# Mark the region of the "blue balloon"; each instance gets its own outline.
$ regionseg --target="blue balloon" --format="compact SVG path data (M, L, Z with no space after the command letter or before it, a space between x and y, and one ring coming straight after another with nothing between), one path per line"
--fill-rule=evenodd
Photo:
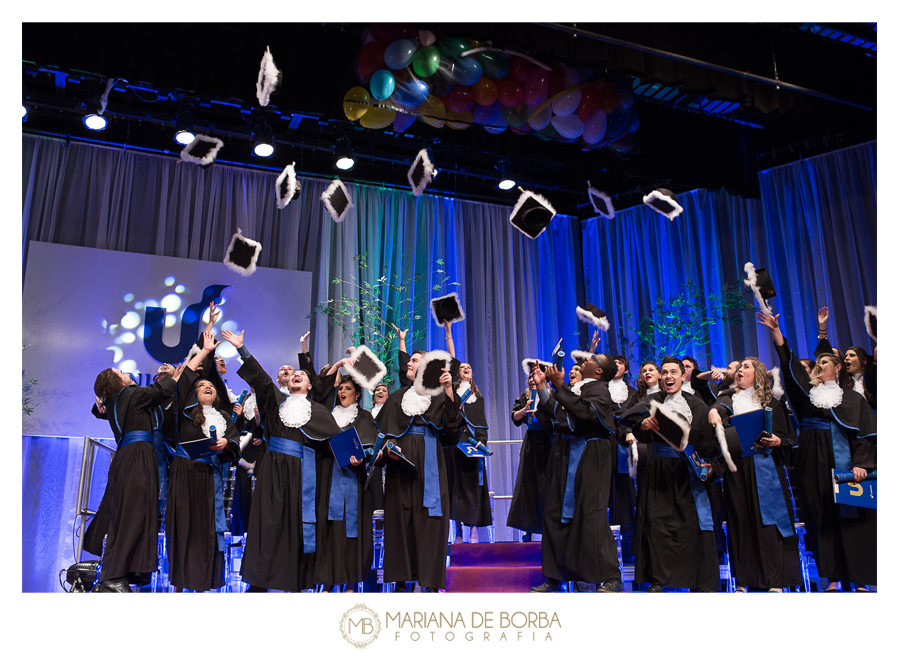
M640 124L639 116L635 113L631 124L628 131L629 134L636 132Z
M396 88L393 96L393 100L401 104L415 107L421 105L427 98L429 94L429 90L427 84L420 80L409 80Z
M386 100L394 92L395 86L395 80L393 74L384 69L380 69L373 74L369 83L371 95L378 101Z
M405 39L400 39L393 42L385 49L384 56L385 63L390 69L398 70L406 67L411 63L417 49L417 43L411 40Z
M499 101L495 101L491 106L485 106L476 104L473 113L473 122L486 125L492 124L502 113L502 106Z
M479 61L473 57L465 57L455 61L455 77L457 85L466 86L470 86L478 82L482 75L482 67Z

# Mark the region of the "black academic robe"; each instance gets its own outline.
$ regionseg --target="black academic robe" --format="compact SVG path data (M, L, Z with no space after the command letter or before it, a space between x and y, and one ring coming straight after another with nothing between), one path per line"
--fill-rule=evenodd
M399 363L401 388L390 395L379 413L376 423L381 433L400 448L403 455L416 466L419 474L413 475L405 470L393 459L385 458L384 582L418 581L421 587L444 588L446 584L446 561L449 526L450 500L444 452L439 445L455 445L459 440L463 423L460 407L461 400L455 393L451 403L443 392L432 398L430 405L422 414L411 417L405 414L402 408L403 395L410 389L411 383L405 376L409 355L400 351ZM429 510L423 505L425 486L425 442L421 435L407 433L413 425L428 425L438 433L437 466L439 479L441 516L429 516Z
M843 427L848 437L852 467L864 468L869 472L876 469L876 419L874 413L863 397L851 389L845 387L841 404L831 409L822 409L813 405L810 399L810 377L786 342L776 348L781 364L786 393L792 409L801 426L793 469L795 490L800 500L800 516L806 527L808 548L812 550L819 575L833 581L845 579L858 584L877 585L877 509L839 507L834 503L831 471L835 466L831 429L803 429L804 420L819 420L832 421Z
M635 483L627 471L628 447L617 440L609 442L612 450L613 465L611 481L609 505L609 520L611 525L620 525L622 551L623 557L631 554L631 541L634 531L634 526L636 499L636 490ZM621 402L613 401L613 411L614 417L618 417L638 402L638 391L627 384L627 397ZM617 433L621 430L617 427Z
M550 484L550 456L554 429L552 418L539 408L534 415L530 414L519 420L515 420L515 413L531 405L531 390L527 389L515 400L511 414L513 423L517 426L527 425L520 450L516 479L508 513L507 526L531 533L541 533L543 528L543 517L546 499Z
M545 577L560 580L577 580L592 583L600 583L621 579L616 545L607 517L610 481L614 467L609 444L614 441L615 431L611 400L606 382L593 381L582 384L581 394L577 395L566 386L561 386L539 405L543 412L554 417L556 428L552 451L549 489L546 501L541 539L542 571ZM574 506L571 520L563 522L565 495L572 447L578 446L584 440L583 451L574 473Z
M640 489L637 508L633 548L635 555L635 582L654 582L669 587L716 591L719 580L718 560L713 532L701 529L694 497L692 493L688 462L683 456L673 457L661 455L659 450L655 450L647 465L646 478ZM708 407L697 397L686 393L685 397L692 414L689 442L701 457L707 459L720 454L712 427L708 424ZM629 428L639 441L651 441L655 435L650 431L641 429L640 424L649 414L651 400L663 405L668 394L663 391L647 396L620 418L620 423Z
M863 396L872 409L877 409L877 367L873 360L873 356L869 355L865 369L863 373L863 379L864 391ZM819 340L814 351L816 358L823 354L833 354L833 348L828 338L823 338Z
M158 507L159 485L157 456L152 442L138 441L118 448L110 464L107 486L104 497L107 503L102 522L97 527L90 550L102 547L102 537L106 534L106 547L98 580L114 580L127 577L130 583L141 586L150 583L150 575L158 569ZM170 377L149 386L130 386L122 388L103 402L117 446L121 446L123 436L131 431L153 432L158 426L159 419L155 409L174 393L176 383Z
M487 466L487 457L469 457L455 444L444 449L448 468L448 481L451 494L451 504L450 519L464 524L475 526L489 526L493 523L490 505ZM478 395L474 402L462 403L461 410L464 420L461 441L471 436L486 446L488 439L484 396ZM479 485L479 469L483 469L482 485Z
M304 552L304 525L312 521L303 514L304 500L302 469L302 458L276 451L270 446L265 452L258 467L242 567L242 580L256 587L289 591L297 591L315 587L315 552ZM252 356L245 360L238 373L255 391L266 440L271 441L275 437L319 451L328 450L326 439L340 431L329 410L310 399L311 417L301 428L286 427L279 415L279 406L288 399Z
M724 501L726 510L728 551L731 570L737 585L766 590L773 588L797 587L802 585L798 538L797 533L784 537L776 525L763 525L759 500L756 459L752 454L743 455L737 431L729 424L734 411L733 394L719 396L711 408L716 409L722 420L728 450L737 470L732 473L723 456L711 461L712 471L711 477L722 477L724 485ZM773 461L778 478L776 497L787 512L791 528L795 527L791 491L784 465L784 457L796 443L796 437L786 407L774 398L769 404L773 411L772 434L781 439L781 445L773 449L767 459Z

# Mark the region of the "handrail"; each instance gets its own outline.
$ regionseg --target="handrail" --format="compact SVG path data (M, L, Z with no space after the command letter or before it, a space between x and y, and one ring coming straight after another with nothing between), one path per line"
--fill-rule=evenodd
M94 453L94 447L100 447L115 454L116 448L103 444L100 440L85 436L78 490L76 517L80 517L80 531L78 537L78 543L76 551L76 561L82 560L85 527L87 517L96 514L86 507L89 500L93 473ZM74 437L50 437L54 438L76 438Z

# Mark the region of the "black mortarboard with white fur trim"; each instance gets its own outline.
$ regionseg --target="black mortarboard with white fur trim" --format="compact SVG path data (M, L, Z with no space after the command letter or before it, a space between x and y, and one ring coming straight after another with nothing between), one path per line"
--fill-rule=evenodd
M345 368L350 377L363 388L372 392L382 380L387 373L387 367L366 345L360 345L354 349L349 357L351 361Z
M728 467L731 472L736 472L737 468L733 460L728 447L724 429L721 423L717 423L714 427L720 449Z
M598 190L592 186L588 180L588 195L595 212L600 215L608 219L613 219L615 214L615 210L612 204L611 198L604 192Z
M746 262L744 269L748 276L743 282L753 291L760 310L763 314L771 316L772 312L766 300L776 296L774 285L771 278L764 268L756 269L752 262Z
M525 358L522 362L522 368L526 376L530 376L532 368L534 363L537 363L542 371L543 371L552 366L553 364L549 362L544 361L537 359L529 358Z
M443 392L443 388L439 381L445 368L449 370L452 358L448 352L441 350L435 350L426 353L420 360L416 371L414 387L416 393L433 397Z
M576 314L579 320L591 324L600 329L608 332L610 325L605 312L601 310L597 307L591 304L586 304L584 308L576 305Z
M220 139L201 134L196 134L191 142L184 147L180 154L181 159L186 162L197 164L204 168L213 164L220 149L224 146L224 142Z
M256 93L260 106L267 106L271 95L277 94L281 85L282 77L281 71L276 68L274 61L268 46L261 61L259 73L256 88Z
M458 293L454 292L444 296L431 299L430 303L433 317L439 326L443 326L445 322L456 323L465 319L465 314L461 306Z
M867 332L872 339L877 341L877 307L873 306L865 306L865 314L864 319Z
M239 273L243 276L249 276L255 271L257 259L261 251L262 245L258 242L244 237L240 228L237 233L235 233L225 255L224 264L231 269Z
M683 212L683 208L678 204L673 193L667 189L659 188L651 192L647 195L643 197L643 203L666 217L671 221Z
M518 230L529 238L534 239L541 235L550 224L556 212L547 199L540 195L520 187L521 194L509 217L510 223Z
M329 213L335 222L342 222L345 218L350 209L354 207L348 191L343 182L339 179L335 179L320 197Z
M418 153L408 171L407 177L414 196L419 196L433 179L435 174L435 168L428 155L427 149L422 149Z
M660 429L652 431L677 451L683 452L689 443L690 425L686 419L677 412L652 399L650 406L650 415L657 420Z
M296 180L296 175L293 162L286 166L276 180L276 208L283 209L288 205L290 201L299 196L300 190L300 186Z
M577 350L573 350L569 355L576 364L576 365L584 362L593 357L594 353L585 351Z

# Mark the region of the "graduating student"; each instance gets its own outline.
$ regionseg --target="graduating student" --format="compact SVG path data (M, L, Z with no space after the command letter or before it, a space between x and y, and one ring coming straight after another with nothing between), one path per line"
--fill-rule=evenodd
M545 502L550 484L550 453L554 430L554 419L538 407L536 396L537 386L531 374L531 365L535 360L525 359L522 365L528 375L528 388L515 400L511 414L512 421L518 427L525 425L526 429L520 451L516 478L506 525L524 531L523 541L531 541L532 533L542 534Z
M877 584L877 554L876 550L877 510L834 504L832 469L852 471L856 482L862 481L868 473L876 469L876 421L874 413L863 397L846 385L839 384L844 364L830 352L820 354L812 374L807 373L789 347L779 328L778 315L757 314L758 322L769 328L784 374L785 391L793 412L800 422L799 443L793 469L795 486L801 501L801 514L807 530L807 545L812 549L819 575L830 579L826 592L838 591L839 580L848 580L856 584L858 593L868 591L866 586Z
M631 545L634 529L636 498L635 481L629 476L629 446L623 441L617 440L609 443L614 452L612 456L615 465L612 477L609 504L609 519L611 525L619 525L620 529L623 559L632 555ZM609 383L610 396L613 402L613 413L615 417L621 416L624 412L638 402L638 391L628 384L627 380L630 364L626 356L618 355L613 358L617 368L616 375ZM625 430L617 427L617 432Z
M371 479L369 485L368 490L372 492L373 500L373 505L375 510L384 510L384 479L383 466L375 465L376 472ZM381 410L389 395L389 390L388 385L382 382L375 387L372 397L373 405L370 412L377 426L377 418Z
M745 592L750 588L780 593L784 587L802 586L798 540L795 530L791 492L785 470L785 456L795 444L795 434L786 407L775 398L769 384L766 368L758 359L752 357L742 360L734 377L735 391L721 395L709 411L708 419L726 443L723 456L712 461L712 477L724 476L724 499L728 524L727 538L731 568L736 584L736 592ZM743 453L737 431L729 424L732 416L767 408L772 408L772 433L761 435L751 454Z
M316 452L329 449L324 440L338 433L340 429L328 409L308 398L311 388L311 373L302 370L293 371L287 383L289 395L282 392L244 345L243 336L223 330L222 337L236 347L244 363L237 373L255 392L267 444L267 448L259 464L242 564L242 578L252 587L247 591L262 591L269 589L296 591L312 588L315 584L316 518Z
M197 591L206 591L224 586L224 561L226 522L223 497L222 464L239 459L238 431L231 419L233 408L238 406L221 399L213 382L203 377L215 368L210 356L217 345L208 329L202 336L203 346L187 363L178 381L177 394L178 442L171 468L169 497L166 512L166 538L170 582L179 591L185 588ZM181 444L203 439L221 453L193 460Z
M701 457L708 458L719 454L714 432L708 421L708 408L699 398L682 392L685 365L678 359L667 355L662 362L660 385L662 390L647 396L623 415L619 422L630 428L637 441L653 440L653 454L648 461L646 477L639 491L633 548L635 552L635 582L650 582L649 592L661 592L663 587L688 588L703 591L715 591L718 587L719 573L711 511L705 483L701 481L684 455L653 434L660 429L659 420L650 416L651 406L661 405L683 419L684 429L681 446L692 445Z
M117 445L117 451L111 462L104 498L107 502L106 546L99 575L101 592L130 593L129 583L141 586L149 583L151 574L157 570L159 476L157 459L153 443L153 431L160 421L153 410L171 397L175 390L175 380L167 377L147 387L134 386L130 376L117 369L109 368L99 372L94 385L94 392L100 403L92 410L95 415L106 415Z
M544 514L542 540L542 571L547 580L531 591L542 592L559 591L562 580L577 580L597 584L597 592L619 592L623 590L615 542L607 518L610 481L614 465L607 442L615 439L615 426L608 386L616 371L616 365L609 355L594 355L581 366L582 380L570 388L563 384L563 374L552 365L544 372L535 366L532 376L537 386L541 410L555 418L556 432L552 447L550 483ZM546 384L548 378L555 388L553 393Z
M400 388L389 396L378 416L379 431L416 467L416 473L404 469L392 454L385 461L384 580L397 582L395 591L406 591L406 581L416 581L427 591L435 591L446 586L446 561L450 506L445 459L441 445L454 445L459 441L463 420L460 408L461 401L453 389L449 369L444 368L436 387L431 380L434 373L427 366L437 355L449 361L449 354L414 352L411 356L406 353L405 332L395 328L400 342L399 365ZM429 381L423 390L434 395L418 393L413 385L420 367L424 368L420 378L425 385L426 373Z

